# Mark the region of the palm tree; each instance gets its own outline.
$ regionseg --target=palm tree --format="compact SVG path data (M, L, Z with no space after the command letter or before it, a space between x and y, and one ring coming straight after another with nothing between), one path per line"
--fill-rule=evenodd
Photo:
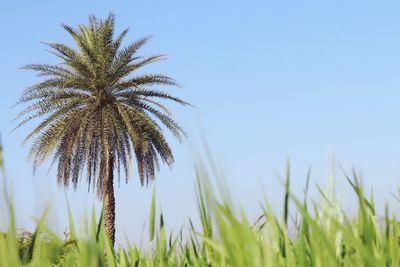
M115 202L113 182L115 171L120 181L121 168L127 182L130 173L132 156L136 158L138 175L142 185L154 179L160 161L170 166L174 160L172 152L163 134L161 126L169 130L180 142L185 133L172 118L163 101L171 101L184 105L189 105L182 100L156 88L158 86L178 86L171 77L159 74L138 74L137 71L149 64L163 59L165 55L157 55L146 57L137 56L137 52L146 42L148 38L141 39L123 48L121 46L128 29L114 37L115 17L112 13L104 21L90 15L88 25L79 25L77 29L65 25L61 25L72 38L78 49L59 43L49 43L50 51L62 61L58 64L53 65L43 64L26 65L25 69L32 70L45 79L26 89L17 104L28 103L28 106L16 117L19 121L17 128L38 117L45 117L29 134L23 142L32 141L29 157L33 162L33 170L50 156L57 165L57 183L67 188L72 184L75 190L80 179L85 173L89 189L96 190L98 196L103 202L103 220L106 232L114 245L115 239Z

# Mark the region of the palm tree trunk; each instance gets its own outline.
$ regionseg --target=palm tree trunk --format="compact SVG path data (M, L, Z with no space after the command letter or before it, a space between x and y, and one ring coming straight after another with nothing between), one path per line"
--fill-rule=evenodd
M109 165L108 176L105 182L103 197L103 219L105 231L114 246L115 240L115 204L114 187L113 183L114 173L113 175L114 167L114 160L111 156L109 160Z

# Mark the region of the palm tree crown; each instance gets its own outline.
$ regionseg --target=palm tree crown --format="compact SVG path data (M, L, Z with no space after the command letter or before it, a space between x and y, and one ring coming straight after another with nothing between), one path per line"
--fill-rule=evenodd
M23 68L35 71L46 79L26 89L18 103L29 103L28 107L18 115L21 120L18 127L37 117L48 116L27 136L26 141L35 138L29 154L34 162L34 169L53 153L53 163L58 162L57 174L58 182L66 187L72 183L76 188L81 173L86 170L88 185L97 189L98 197L102 196L107 175L115 161L118 172L123 169L127 179L129 175L131 155L136 157L138 173L142 184L153 179L160 160L168 165L173 164L173 155L160 126L164 124L179 140L186 134L171 117L170 111L158 100L171 100L180 104L187 105L184 101L167 93L154 89L155 86L166 85L177 86L176 82L168 76L157 74L132 75L139 69L146 65L164 58L163 54L146 57L137 56L138 49L144 45L149 38L141 39L121 49L122 42L129 29L126 29L114 39L114 24L115 18L112 13L106 20L99 20L91 15L88 26L81 25L76 29L66 25L62 25L75 42L77 49L58 43L49 44L52 53L61 59L61 63L56 65L36 64L28 65Z
M157 90L156 86L177 86L176 82L168 76L157 74L137 74L137 70L149 64L164 59L163 55L144 57L137 56L137 52L146 42L148 38L141 39L123 48L121 46L128 29L114 37L115 16L111 14L104 20L100 20L93 16L89 17L88 25L81 25L76 29L66 25L62 25L75 42L77 49L58 43L50 43L51 52L62 60L57 65L37 64L26 65L25 69L36 71L44 80L26 89L17 104L27 103L28 107L16 117L20 122L17 128L38 117L45 117L28 135L24 141L34 140L29 154L34 164L34 169L53 154L53 164L58 163L57 174L58 183L68 188L71 183L75 189L83 172L87 174L88 187L96 190L104 205L104 225L113 243L115 236L115 203L113 186L114 168L120 177L121 168L128 180L133 155L136 159L138 172L141 183L147 183L154 179L160 161L170 166L174 160L172 152L163 134L161 126L167 127L179 141L186 134L172 118L171 114L161 101L165 100L187 105L184 101L165 92Z

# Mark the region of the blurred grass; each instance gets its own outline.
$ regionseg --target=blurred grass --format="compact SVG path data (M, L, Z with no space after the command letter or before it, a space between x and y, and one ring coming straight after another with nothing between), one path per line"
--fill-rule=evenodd
M1 171L3 176L5 175L4 172L4 165L3 152L3 148L1 138L1 134L0 137L0 171Z
M400 266L400 226L395 217L389 217L389 207L387 207L383 225L379 225L375 212L374 198L365 196L361 182L356 173L347 179L358 201L358 214L349 218L335 202L335 197L326 193L318 187L322 200L318 203L307 201L309 175L303 200L297 199L290 191L290 170L288 162L286 173L285 192L283 199L283 212L281 216L274 214L267 201L263 205L263 213L257 223L250 222L244 211L238 212L228 196L220 196L210 182L215 178L215 171L209 173L202 163L196 168L197 178L196 188L199 217L202 225L202 229L196 229L189 218L189 231L184 237L182 231L176 234L166 232L164 226L164 217L162 212L156 210L156 194L154 190L149 213L149 235L151 244L148 249L134 245L129 245L125 248L114 249L105 234L102 222L96 222L94 211L84 230L78 232L71 218L71 210L68 210L69 218L69 233L66 239L61 239L45 227L46 214L40 219L33 234L20 233L16 230L11 197L4 193L8 209L8 231L0 235L0 266L238 266L316 266L320 267L339 266ZM294 206L298 215L296 221L290 222L289 205ZM288 229L288 225L293 225L293 229Z

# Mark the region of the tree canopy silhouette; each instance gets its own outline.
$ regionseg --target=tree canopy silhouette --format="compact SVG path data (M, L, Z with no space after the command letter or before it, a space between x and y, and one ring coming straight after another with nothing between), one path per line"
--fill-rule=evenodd
M120 178L121 171L125 174L126 180L130 177L132 157L136 159L138 174L142 185L154 179L160 162L171 165L175 159L163 133L164 127L172 132L174 136L180 140L185 136L184 130L174 121L164 102L170 101L183 105L189 105L185 101L166 92L159 90L158 86L177 86L176 80L161 74L137 74L138 69L165 58L164 54L145 57L136 55L138 51L149 39L143 38L122 48L122 43L128 32L128 28L115 36L115 17L112 13L104 20L90 16L88 25L79 25L77 29L66 25L61 25L74 41L76 48L59 43L49 43L50 51L61 60L59 64L52 65L44 64L31 64L23 68L35 71L43 80L27 88L18 102L28 105L17 117L19 121L17 128L36 118L44 118L28 135L24 141L33 141L29 155L33 161L34 169L52 155L53 164L57 164L57 179L59 184L68 188L71 184L75 190L80 179L85 173L88 186L96 191L99 198L103 200L103 216L105 228L113 244L115 240L115 203L113 183L115 170Z

